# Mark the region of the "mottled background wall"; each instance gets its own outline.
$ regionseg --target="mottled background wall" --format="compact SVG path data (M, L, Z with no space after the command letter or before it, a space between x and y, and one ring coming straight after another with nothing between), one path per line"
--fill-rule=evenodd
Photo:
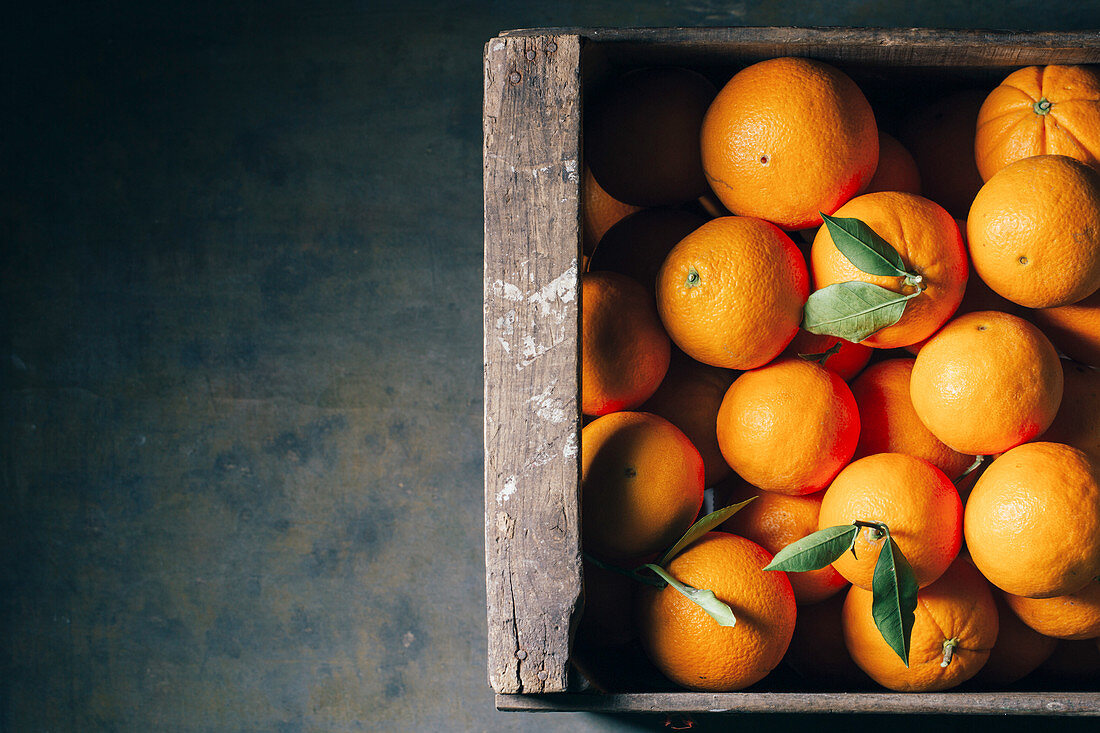
M30 3L0 19L0 271L0 452L0 730L609 730L661 727L662 720L495 713L486 677L481 494L481 54L483 42L503 28L545 25L795 24L1080 29L1100 26L1097 3L1005 2L984 10L963 2L699 2L686 5L655 1L549 2L526 8L503 2L319 2L296 3ZM732 725L802 725L805 720L726 718ZM896 728L928 727L928 719L889 720ZM833 717L814 725L853 725Z

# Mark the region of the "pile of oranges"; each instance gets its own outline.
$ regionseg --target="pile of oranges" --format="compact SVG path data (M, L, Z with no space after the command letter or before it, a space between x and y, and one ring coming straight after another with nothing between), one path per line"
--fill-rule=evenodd
M995 686L1010 684L1041 666L1063 640L1100 640L1100 283L1100 70L1088 67L1031 67L1013 72L996 88L960 92L908 113L895 138L879 129L874 108L854 81L838 68L807 58L777 58L747 66L720 88L687 69L635 69L607 85L586 108L583 198L585 266L581 279L582 526L586 604L578 639L591 646L638 644L662 675L686 689L741 690L764 678L784 660L811 684L835 688L867 680L904 692L943 690L973 679ZM708 493L722 513L699 519Z

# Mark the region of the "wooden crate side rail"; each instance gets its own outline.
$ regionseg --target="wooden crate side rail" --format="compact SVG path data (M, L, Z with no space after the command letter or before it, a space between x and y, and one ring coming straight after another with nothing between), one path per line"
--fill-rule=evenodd
M750 60L777 56L800 55L838 63L865 63L919 67L1009 67L1051 63L1068 64L1100 63L1100 30L1036 32L932 29L748 27L715 27L711 28L610 28L520 29L504 32L503 37L516 38L535 33L571 33L628 57L637 55L650 60L659 59L666 63L714 63L716 59Z
M571 630L581 591L578 494L579 476L579 338L580 40L576 35L537 34L490 40L485 50L484 132L485 268L484 272L485 532L489 683L498 692L553 692L566 690Z
M496 705L499 710L537 712L670 713L878 713L1079 716L1100 716L1100 693L1092 692L959 692L910 694L898 693L685 693L515 695L496 695Z

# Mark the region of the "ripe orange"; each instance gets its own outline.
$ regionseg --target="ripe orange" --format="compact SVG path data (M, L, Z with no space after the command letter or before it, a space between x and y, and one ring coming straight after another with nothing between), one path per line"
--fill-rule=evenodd
M818 520L819 529L861 521L885 523L913 570L918 586L923 587L935 581L954 560L961 546L963 508L957 491L944 473L923 459L896 453L879 453L853 462L843 469L825 492ZM855 585L870 589L875 565L885 540L869 528L862 528L855 543L855 556L849 551L832 563L839 573Z
M581 274L581 401L584 414L596 416L639 406L654 393L666 373L670 357L670 342L660 323L652 299L636 281L618 273L598 272Z
M1048 598L1036 599L1006 594L1005 600L1019 618L1030 627L1040 633L1050 637L1065 639L1088 639L1100 636L1100 581L1094 579L1079 591L1067 595Z
M968 244L975 272L997 293L1011 301L1030 308L1051 308L1075 303L1094 293L1100 285L1100 172L1066 156L1037 156L1011 163L987 181L974 200L967 223Z
M861 343L877 348L893 348L918 342L933 334L954 312L962 300L968 272L965 247L958 227L949 214L936 203L916 195L897 192L878 192L856 197L836 211L835 217L859 219L895 248L907 270L922 275L925 291L906 303L904 314L898 322L873 334ZM912 293L916 288L905 284L904 278L870 275L859 270L835 245L827 226L822 226L815 237L811 251L811 266L814 290L819 290L835 283L851 281L868 282L898 293Z
M855 401L847 384L836 374L817 364L798 359L781 359L764 367L741 374L727 391L718 414L717 435L722 454L733 469L748 482L765 490L794 495L810 494L824 488L850 459L858 440L860 421Z
M1050 65L1045 67L1033 66L1014 71L986 98L979 113L974 144L975 160L983 179L988 180L1010 163L1033 156L1048 154L1066 155L1100 169L1100 73L1091 67Z
M999 628L997 638L986 663L973 679L984 687L1004 687L1024 678L1050 657L1058 643L1056 639L1039 633L1022 622L1005 602L1003 593L995 588L993 592L998 611Z
M762 570L772 560L772 555L750 540L723 532L710 532L671 561L666 570L675 578L692 587L709 589L732 609L737 621L734 627L721 627L699 607L670 586L662 589L645 588L640 592L638 624L641 642L649 657L662 673L674 682L690 689L706 691L726 691L742 689L762 679L781 661L792 636L796 614L795 599L786 573Z
M896 691L927 692L947 689L972 678L987 661L998 634L998 613L989 585L972 565L960 558L951 565L937 581L919 591L911 637L908 668L885 641L875 625L872 613L872 592L854 585L849 591L843 611L843 627L846 644L856 664L881 685ZM947 650L949 645L953 648L948 657Z
M839 351L831 355L823 362L819 362L828 369L838 374L844 381L849 381L859 373L868 363L872 354L872 349L864 345L850 342L835 336L815 334L800 328L782 355L792 357L825 353L836 345L840 345Z
M1100 289L1092 295L1077 303L1065 306L1038 310L1031 312L1030 317L1050 339L1055 346L1068 356L1082 363L1100 367Z
M701 508L703 495L703 464L699 453L682 432L663 418L646 413L616 412L597 419L585 426L581 433L581 509L584 549L598 557L614 561L638 558L662 551L671 546L693 522Z
M906 122L901 132L901 139L913 156L921 176L923 195L941 205L955 217L965 217L975 196L983 183L974 160L974 134L979 110L987 94L985 89L962 91L940 98L914 113Z
M1043 441L1069 445L1085 452L1096 465L1100 466L1100 371L1083 365L1063 360L1064 390L1061 405L1049 429L1043 433Z
M751 65L734 75L712 102L702 125L702 160L708 182L727 208L735 214L764 218L789 231L821 224L820 211L829 214L867 185L875 170L879 156L877 125L870 105L855 83L840 70L818 61L802 58L775 58Z
M1014 316L992 310L967 314L953 320L931 339L917 354L910 380L910 392L914 408L921 421L938 439L959 452L974 455L996 454L1038 436L1051 424L1062 398L1063 380L1061 364L1053 347L1035 326Z
M653 208L639 211L624 218L609 229L593 252L588 264L588 271L610 270L628 275L644 286L651 294L655 292L657 275L666 256L676 244L706 221L702 216L686 211L663 208Z
M752 540L773 555L788 545L816 531L823 492L801 496L788 496L748 487L739 501L755 496L754 500L741 509L722 525L720 529ZM835 594L848 583L830 565L818 570L788 574L798 605L815 604Z
M716 92L713 84L700 74L684 68L647 68L631 71L616 79L605 88L590 95L591 101L586 108L584 134L584 154L594 176L611 196L626 203L639 206L675 205L696 199L708 191L700 158L699 137L702 120Z
M861 429L859 441L854 457L858 458L879 453L902 453L924 459L938 468L953 480L973 463L974 457L951 449L934 436L920 421L913 407L910 395L910 377L914 363L913 359L901 358L879 362L867 369L851 385L861 418Z
M1100 573L1100 489L1096 467L1083 452L1062 444L1038 442L1021 445L996 458L977 481L967 502L964 523L965 540L975 565L995 585L1008 593L1033 598L1048 598L1077 592Z
M652 397L643 404L640 409L667 419L686 435L700 452L704 465L706 486L713 486L731 474L731 470L722 455L718 444L716 428L717 415L724 396L735 377L735 372L702 364L687 357L678 350L674 350L669 369L664 380Z
M583 251L586 255L590 255L607 231L616 223L630 214L641 210L640 207L624 203L613 198L601 187L592 174L589 167L585 165L582 189L582 229Z
M839 593L820 603L799 607L793 636L784 660L799 676L814 686L849 691L870 686L872 682L853 661L844 642L842 622L842 611L847 594ZM787 577L794 578L800 574L790 573Z
M879 130L879 160L873 177L862 193L869 193L881 191L898 191L916 194L921 194L921 180L919 171L913 157L896 138Z
M808 293L808 276L802 256L789 238L771 223L747 217L723 217L706 222L674 247L665 260L657 279L657 303L662 322L676 345L694 359L713 366L748 370L764 365L776 357L795 336Z

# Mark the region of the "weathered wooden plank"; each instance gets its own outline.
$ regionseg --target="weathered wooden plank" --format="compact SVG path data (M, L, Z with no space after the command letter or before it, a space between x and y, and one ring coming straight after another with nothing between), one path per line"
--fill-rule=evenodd
M1091 692L935 693L908 694L892 693L676 693L515 695L497 694L496 708L507 711L556 712L580 711L610 713L632 712L693 713L897 713L1072 716L1100 716L1100 693Z
M512 39L539 33L576 33L588 41L598 43L623 63L674 63L706 66L752 61L769 57L791 55L808 56L836 63L870 63L875 65L990 68L1052 63L1072 64L1100 63L1100 31L1052 32L1022 32L983 30L755 27L730 27L726 28L626 28L513 30L501 35Z
M486 585L487 589L489 683L498 692L552 692L566 689L571 628L580 593L580 558L578 516L579 364L579 291L580 41L576 36L536 34L490 41L486 46L484 102L485 275L484 304Z

